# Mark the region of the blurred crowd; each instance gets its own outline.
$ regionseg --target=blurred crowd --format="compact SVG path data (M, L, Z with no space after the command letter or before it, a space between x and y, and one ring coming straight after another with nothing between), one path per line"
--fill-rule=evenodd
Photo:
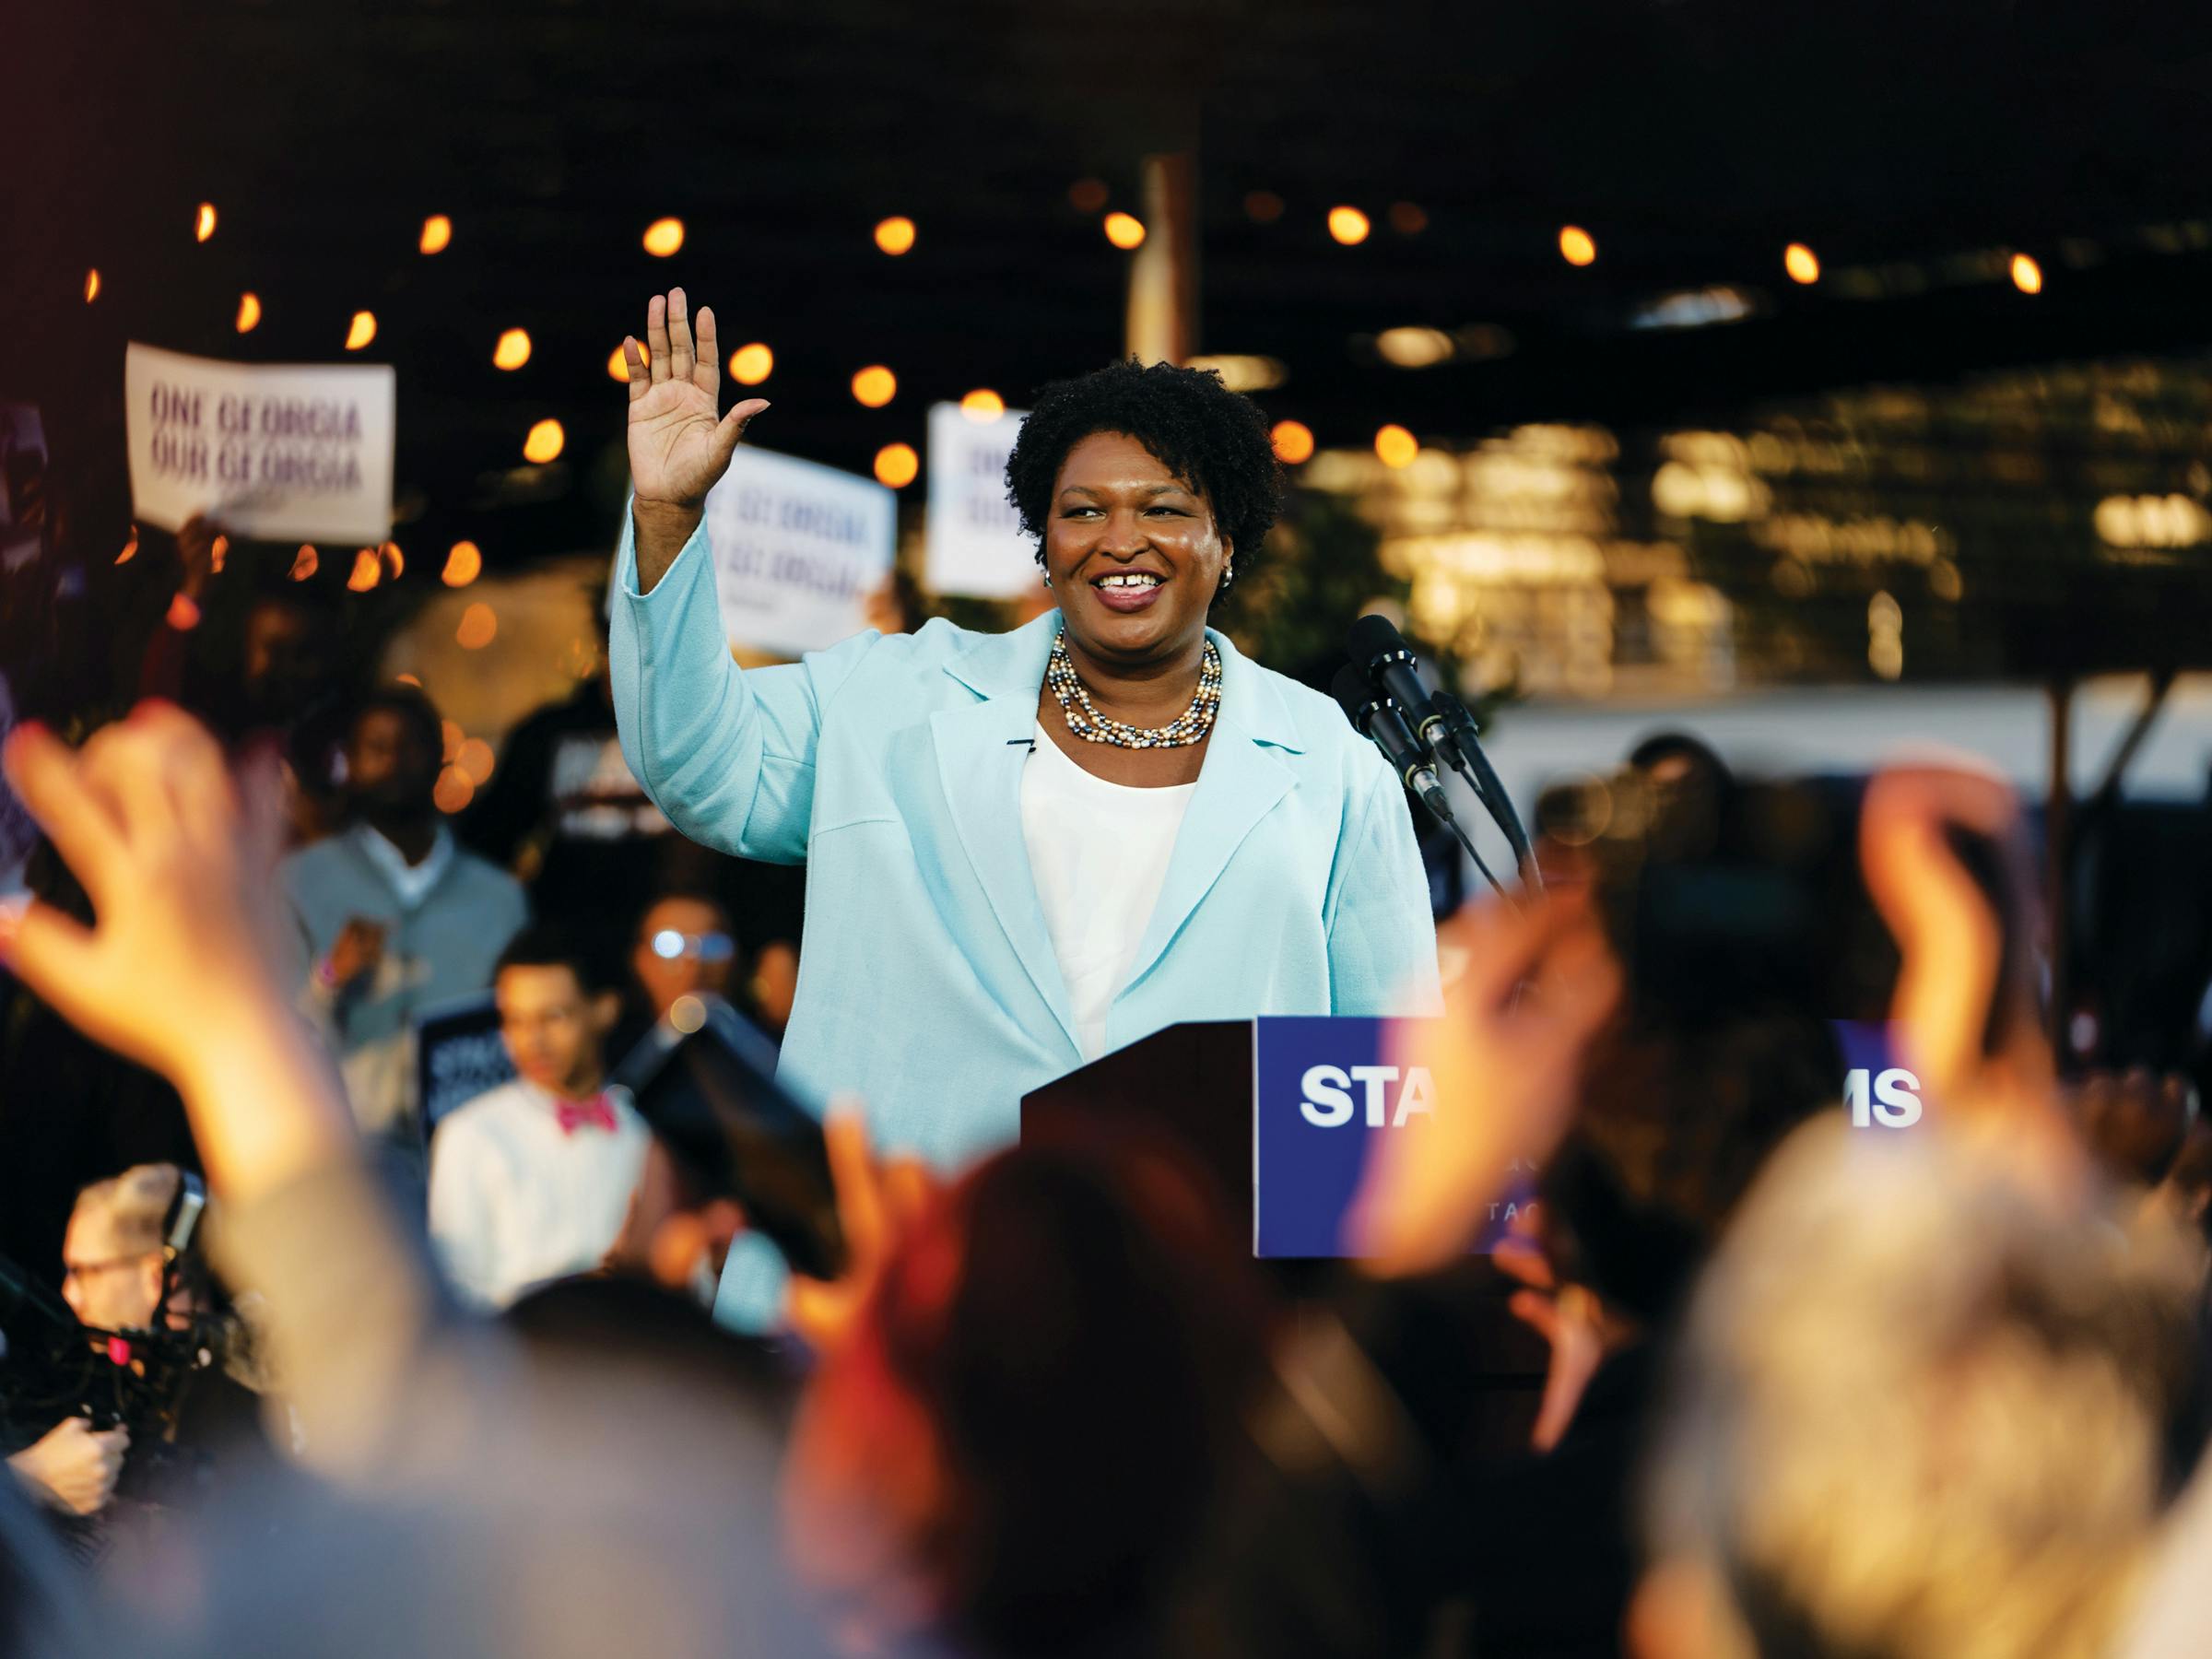
M2030 827L2006 788L1971 768L1888 771L1846 792L1739 777L1691 738L1644 745L1606 782L1545 806L1541 888L1459 909L1441 929L1448 1015L1418 1041L1438 1085L1433 1119L1375 1154L1357 1198L1358 1261L1271 1271L1209 1171L1133 1116L946 1171L877 1158L850 1111L826 1130L848 1263L835 1281L794 1278L779 1332L739 1335L710 1317L716 1271L746 1218L697 1182L612 1082L624 1055L692 998L724 997L772 1036L798 974L798 877L708 855L675 836L622 766L602 674L511 732L489 787L460 816L433 797L454 735L422 687L376 680L293 584L256 582L211 524L137 551L159 598L115 606L97 657L115 677L18 673L6 772L30 903L0 912L0 1653L164 1652L1112 1654L1598 1654L1847 1659L2195 1652L2212 1559L2212 1480L2202 1477L2212 1137L2183 1077L2064 1074L2051 1041ZM90 610L47 592L15 641L82 653ZM1509 1241L1469 1253L1508 1201Z

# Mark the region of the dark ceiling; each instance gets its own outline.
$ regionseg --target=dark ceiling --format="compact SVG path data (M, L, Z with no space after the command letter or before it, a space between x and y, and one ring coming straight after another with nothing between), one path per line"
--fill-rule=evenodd
M715 3L712 0L204 0L193 6L47 6L11 78L0 392L46 405L57 441L116 450L124 340L258 360L334 359L355 310L378 313L377 358L401 371L400 490L423 535L474 534L496 563L597 540L622 410L604 361L656 287L677 281L717 310L726 337L767 340L778 354L763 443L858 470L885 441L921 441L926 404L987 384L1018 403L1038 381L1094 366L1119 348L1125 260L1067 196L1071 181L1095 175L1129 208L1147 150L1194 147L1201 182L1203 348L1278 357L1290 379L1264 401L1334 442L1362 442L1386 418L1445 439L1525 418L1688 419L1775 393L2208 342L2212 12L2124 4L1554 0L1522 6L1299 0ZM1355 339L1398 324L1500 326L1515 344L1504 358L1410 372L1374 362ZM1746 290L1760 314L1730 325L1671 332L1628 328L1634 312L1667 291L1724 283ZM485 479L518 465L524 429L548 414L567 423L570 449L538 505L492 508ZM2048 289L2030 300L1986 256L2019 247L2043 261ZM870 361L899 372L895 403L864 410L846 385ZM870 227L892 212L919 222L915 250L894 260L873 248ZM1335 246L1323 219L1341 201L1375 218L1366 244ZM1800 290L1780 270L1788 241L1818 249L1829 279ZM663 214L690 228L677 258L646 255L640 234ZM535 343L523 371L492 368L493 340L520 324ZM1568 267L1555 240L1569 220L1596 236L1595 265ZM415 239L428 213L453 218L452 248L425 259ZM1383 222L1392 202L1418 203L1429 226L1408 237ZM1242 207L1249 191L1278 194L1285 216L1259 224ZM265 308L252 335L230 325L243 289ZM218 206L218 234L197 245L191 222L201 199ZM99 302L82 302L87 267L102 271Z

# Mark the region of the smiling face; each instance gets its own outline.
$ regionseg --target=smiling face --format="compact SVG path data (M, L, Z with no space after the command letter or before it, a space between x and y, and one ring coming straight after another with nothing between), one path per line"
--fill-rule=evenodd
M1231 550L1220 535L1210 503L1131 436L1099 431L1073 445L1058 471L1044 542L1044 561L1073 645L1095 664L1133 668L1197 656L1203 639L1206 615Z

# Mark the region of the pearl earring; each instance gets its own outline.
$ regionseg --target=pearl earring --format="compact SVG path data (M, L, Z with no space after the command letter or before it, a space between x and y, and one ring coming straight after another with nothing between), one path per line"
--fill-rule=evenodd
M1043 574L1043 584L1048 588L1053 585L1053 580L1048 571Z

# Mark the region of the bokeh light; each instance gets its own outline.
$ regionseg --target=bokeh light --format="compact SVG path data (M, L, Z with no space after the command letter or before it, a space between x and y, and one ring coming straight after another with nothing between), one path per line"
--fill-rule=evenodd
M1079 212L1095 213L1103 209L1110 198L1109 187L1104 182L1094 177L1087 177L1077 181L1069 187L1068 200Z
M1411 432L1403 426L1389 423L1379 429L1374 440L1375 452L1386 466L1399 468L1410 465L1418 453L1418 442Z
M344 347L348 350L361 350L375 339L377 322L372 312L364 311L354 313Z
M425 255L434 255L443 251L450 243L452 237L452 222L448 215L437 214L426 218L421 229L418 245L420 253Z
M368 547L358 549L347 584L350 592L364 593L373 589L381 580L382 569L376 549Z
M320 561L318 550L312 544L302 544L297 553L289 571L290 579L296 582L303 582L311 579L318 572Z
M679 252L685 241L685 229L682 219L671 217L658 219L652 223L643 233L642 244L646 252L657 257L667 258Z
M1299 421L1287 419L1276 423L1271 431L1272 447L1277 459L1285 465L1297 465L1311 458L1316 447L1314 436L1310 428Z
M610 378L627 383L629 377L625 347L618 344L611 352L606 364L606 370Z
M1243 197L1243 209L1249 218L1257 223L1272 223L1281 218L1286 209L1283 198L1275 192L1265 190L1253 190Z
M1134 251L1146 240L1146 227L1135 218L1124 212L1116 211L1108 215L1103 222L1104 234L1112 245L1124 251Z
M1331 208L1327 217L1328 230L1333 239L1342 245L1355 245L1365 241L1370 234L1371 227L1367 215L1357 207L1341 205Z
M396 543L388 541L380 546L377 551L381 564L385 573L394 581L403 576L406 568L403 551Z
M262 305L255 294L249 291L241 294L235 322L236 332L241 335L252 332L258 324L262 318Z
M1399 234L1406 236L1418 235L1425 231L1429 224L1429 215L1418 204L1400 200L1390 205L1387 217L1392 229Z
M465 740L458 747L453 763L476 785L480 786L489 781L495 766L495 753L490 744L483 738L472 737Z
M495 367L504 371L521 369L530 359L533 343L525 330L516 327L503 331L496 343L493 360Z
M920 463L917 452L910 445L903 442L895 442L885 446L877 453L874 463L874 475L878 482L891 488L901 488L913 482L919 474Z
M85 301L89 304L96 300L100 288L100 277L99 270L95 267L88 270L84 291Z
M2011 279L2018 289L2025 294L2033 295L2041 292L2043 285L2043 275L2039 263L2028 253L2015 253L2010 265Z
M855 372L851 383L852 394L858 402L867 407L881 407L888 404L897 394L897 379L888 368L879 365L872 365Z
M113 562L117 565L124 564L135 557L139 549L139 533L137 525L132 524L128 537Z
M167 627L177 631L188 631L197 627L201 619L201 608L193 599L182 592L172 594L166 615Z
M561 453L565 445L565 432L559 420L546 418L534 424L527 434L524 447L524 458L534 464L544 465L556 460Z
M474 581L482 571L482 558L480 550L473 541L462 540L452 546L441 579L449 587L463 587Z
M476 602L468 606L461 617L455 634L456 642L465 650L480 650L492 642L498 632L498 618L492 606L483 602Z
M916 238L916 228L913 220L903 216L893 216L877 222L874 231L874 240L879 250L888 255L896 256L903 255L913 247Z
M195 228L195 239L203 243L211 239L217 228L217 211L211 204L204 202L198 206Z
M1593 237L1580 227L1570 225L1560 229L1557 243L1562 256L1571 265L1586 266L1594 263L1597 253L1596 245Z
M977 388L967 393L962 398L959 406L964 416L971 420L980 423L986 423L998 419L1006 413L1006 405L1002 396L994 391L987 388Z
M742 347L730 356L728 367L731 378L741 384L755 385L765 382L772 372L774 364L773 352L764 344L754 342Z
M455 765L448 765L441 771L433 791L433 802L441 813L451 815L461 812L470 804L475 793L475 785L465 773Z
M1792 242L1784 251L1783 261L1785 271L1793 280L1802 285L1810 285L1818 282L1820 273L1819 261L1812 250L1802 242Z

